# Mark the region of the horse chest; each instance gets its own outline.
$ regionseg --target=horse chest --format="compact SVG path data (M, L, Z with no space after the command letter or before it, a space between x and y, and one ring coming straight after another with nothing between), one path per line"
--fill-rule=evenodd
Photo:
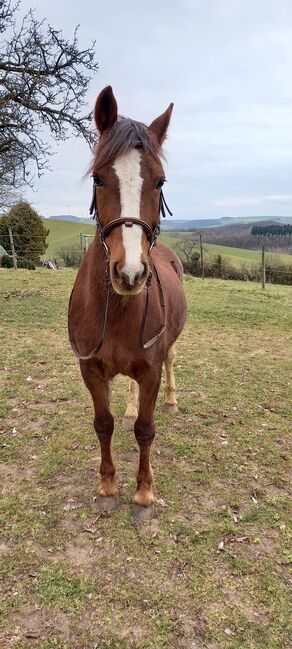
M100 353L99 356L102 361L104 376L110 378L118 374L123 374L129 376L133 376L139 374L141 370L149 366L149 362L146 357L146 354L141 351L137 341L137 346L136 353L133 354L133 340L131 345L130 341L125 341L119 337L116 342L112 339L110 343L106 343Z

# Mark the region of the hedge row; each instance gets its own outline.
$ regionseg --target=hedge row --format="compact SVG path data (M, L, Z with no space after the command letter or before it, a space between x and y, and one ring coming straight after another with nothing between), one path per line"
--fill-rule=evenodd
M225 257L219 255L212 259L207 259L204 263L204 273L205 277L210 277L235 280L260 282L262 279L262 272L260 268L247 267L243 265L240 267L236 267ZM277 284L292 285L292 264L287 265L278 263L280 264L266 265L266 281L272 283ZM183 267L185 273L195 276L201 277L202 273L200 259L189 262L181 259Z
M19 257L17 257L17 267L20 268L25 268L31 270L35 270L35 264L30 260L25 258ZM13 258L7 255L5 255L0 259L0 263L1 267L6 268L13 268Z

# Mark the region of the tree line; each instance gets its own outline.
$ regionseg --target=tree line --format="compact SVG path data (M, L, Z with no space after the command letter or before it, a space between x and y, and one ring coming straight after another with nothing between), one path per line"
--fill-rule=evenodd
M292 224L283 224L285 225L277 224L271 224L269 225L254 225L251 230L251 235L256 236L292 236Z
M276 233L272 236L264 233L264 231L256 236L251 232L254 224L257 228L271 226L271 223L263 223L262 226L255 224L238 223L238 224L229 225L217 227L212 227L198 230L194 230L189 234L180 233L180 236L197 237L201 232L204 243L209 243L234 247L252 249L256 250L260 248L260 244L265 243L268 250L280 252L292 253L292 232L286 231L286 236Z

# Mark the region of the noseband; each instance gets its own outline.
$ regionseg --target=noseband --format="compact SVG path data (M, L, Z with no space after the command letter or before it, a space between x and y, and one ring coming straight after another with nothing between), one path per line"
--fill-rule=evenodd
M149 254L155 245L158 236L160 232L160 213L165 219L166 215L166 210L172 217L172 213L168 207L163 194L162 189L160 189L159 207L158 219L153 229L144 221L137 218L121 218L115 219L102 227L98 214L96 198L97 179L93 176L93 192L92 199L89 210L90 214L96 219L97 227L99 234L100 242L105 252L106 258L105 274L104 274L106 293L106 299L103 324L100 340L93 350L87 355L81 355L78 351L74 342L69 334L69 338L71 346L76 356L81 360L88 360L94 357L102 347L105 338L110 292L109 250L106 242L106 238L114 228L124 225L129 228L136 224L141 227L147 236L149 243ZM144 311L142 319L139 339L141 349L147 349L155 343L165 330L166 324L164 295L158 272L154 263L153 269L159 290L161 308L163 316L163 321L159 333L145 343L144 340L144 332L146 323L149 304L149 289L153 273L150 269L146 284L146 295ZM70 310L71 297L70 296L69 309Z
M162 190L160 188L159 207L159 211L156 225L152 228L143 220L136 218L118 218L111 221L103 227L102 226L99 217L96 199L96 189L99 185L96 177L93 175L93 191L92 200L90 205L89 212L96 221L99 232L100 241L104 248L108 257L109 251L106 242L106 238L114 228L124 225L127 227L131 227L135 224L141 227L147 236L149 243L149 253L156 243L157 238L160 232L160 213L165 219L167 211L171 217L172 214L165 200Z

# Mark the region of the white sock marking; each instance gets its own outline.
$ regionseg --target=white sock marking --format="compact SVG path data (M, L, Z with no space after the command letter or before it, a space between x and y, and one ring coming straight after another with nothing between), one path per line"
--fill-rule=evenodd
M141 153L138 150L134 149L118 156L113 165L116 174L119 180L121 208L121 218L140 218L140 210L141 194L143 179L140 174ZM134 224L132 227L122 226L123 243L125 250L125 264L122 270L128 277L131 284L133 284L136 273L143 272L143 265L141 261L142 245L142 228Z

